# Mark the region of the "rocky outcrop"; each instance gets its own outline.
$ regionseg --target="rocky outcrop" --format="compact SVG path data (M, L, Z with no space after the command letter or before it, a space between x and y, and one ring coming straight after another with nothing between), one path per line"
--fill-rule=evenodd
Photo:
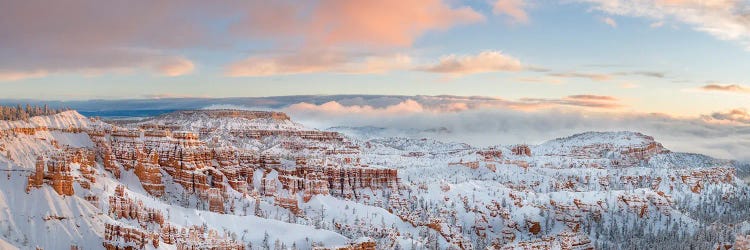
M134 174L139 178L144 189L150 194L157 197L161 197L164 193L165 187L162 182L162 178L161 169L158 163L159 158L157 153L153 151L144 157L144 152L138 152L139 155L137 156L138 162L135 167Z
M153 223L160 226L164 224L164 215L158 210L151 208L145 206L142 201L135 201L129 197L125 192L125 187L121 185L116 187L114 195L109 197L109 208L108 215L116 219L124 218L125 219L136 220L143 226L149 223Z
M527 145L516 145L511 148L511 151L513 155L522 156L531 156L531 150L529 146Z
M155 248L159 248L159 234L149 232L135 228L124 226L106 223L105 226L103 247L108 250L129 249L144 249L148 244Z
M72 196L74 193L73 185L74 181L74 177L71 172L71 164L78 164L82 175L83 179L79 180L84 188L87 188L91 182L95 182L94 171L93 167L95 160L93 151L80 148L70 148L66 147L54 153L47 159L42 156L38 156L35 165L35 171L28 177L27 192L34 188L39 188L45 183L49 184L60 195Z

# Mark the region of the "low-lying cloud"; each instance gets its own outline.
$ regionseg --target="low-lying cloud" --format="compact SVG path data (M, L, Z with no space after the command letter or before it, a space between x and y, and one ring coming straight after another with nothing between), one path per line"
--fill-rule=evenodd
M401 136L430 137L446 141L464 142L479 146L503 144L529 143L536 144L544 141L587 131L638 131L653 136L673 151L699 153L721 158L732 159L750 160L750 121L748 117L740 118L746 124L728 123L719 123L703 118L681 118L658 114L593 112L561 107L532 111L492 108L465 109L453 112L392 112L405 109L388 108L384 109L356 108L359 112L348 112L349 108L337 105L336 109L313 108L305 110L294 105L284 110L303 123L322 129L335 126L354 127L384 127L387 135ZM729 119L725 116L714 114L712 119ZM738 113L733 111L730 119L738 119Z
M287 112L293 119L311 127L326 129L330 127L345 127L350 132L356 133L357 128L384 128L378 132L380 136L395 136L428 137L446 141L463 142L478 146L524 143L536 144L552 139L588 131L636 131L651 135L673 151L699 153L720 158L750 160L750 117L746 110L739 109L693 117L677 117L661 114L623 112L596 106L601 105L606 107L618 103L615 97L592 95L574 95L560 98L509 100L491 97L431 96L304 96L272 99L264 98L263 103L275 103L273 107L267 106L263 108ZM229 108L248 107L245 105L213 106L213 108Z
M709 121L724 122L744 124L750 125L750 114L747 109L734 109L724 112L715 112L709 115L705 115L704 118Z

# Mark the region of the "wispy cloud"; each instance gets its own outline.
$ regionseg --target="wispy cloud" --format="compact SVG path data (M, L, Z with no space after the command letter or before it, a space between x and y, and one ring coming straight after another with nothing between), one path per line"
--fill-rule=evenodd
M48 74L47 72L43 70L31 71L16 71L4 70L0 70L0 81L13 81L31 78L37 78L47 76Z
M160 63L157 67L158 72L165 76L172 76L170 77L185 75L190 73L194 70L194 66L193 62L187 59L179 57L173 60Z
M484 51L476 55L463 55L465 56L451 55L445 56L440 59L438 63L431 65L420 67L421 70L429 72L447 74L459 76L469 74L492 72L509 71L519 71L523 69L521 61L511 56L504 54L499 51Z
M494 14L499 15L505 15L509 17L513 22L520 23L525 23L529 22L529 18L526 10L527 4L526 0L496 0L494 4L492 9Z
M649 25L652 28L659 28L663 26L664 26L665 22L663 21L656 21L658 22L654 22Z
M699 0L577 0L577 2L584 2L594 5L594 9L611 15L648 18L656 21L651 27L661 27L664 20L673 20L686 24L699 31L707 33L719 39L736 41L750 49L750 23L747 18L750 3L746 1L730 0L715 0L711 1Z
M542 106L559 105L579 107L593 108L604 109L614 109L622 107L617 98L611 96L589 95L572 95L557 99L535 98L522 98L521 101L528 103L534 103L539 104Z
M605 17L600 20L605 24L608 25L614 28L617 28L618 24L617 23L613 18L609 17Z
M709 84L701 87L700 89L704 91L729 92L727 93L750 93L750 87L747 87L743 85L737 84Z
M552 73L548 74L549 76L565 78L585 78L594 81L608 81L613 79L613 76L611 74L595 73L572 72L558 72L556 73Z
M262 76L283 75L326 72L331 73L363 74L384 73L395 70L405 70L411 68L411 57L407 55L401 54L356 57L346 54L322 51L320 52L308 52L288 55L268 56L255 56L232 64L227 67L225 74L229 76L237 77L244 76Z

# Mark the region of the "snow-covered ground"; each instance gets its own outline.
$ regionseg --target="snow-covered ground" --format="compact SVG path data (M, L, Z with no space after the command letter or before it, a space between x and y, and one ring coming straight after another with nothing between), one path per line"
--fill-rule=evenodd
M85 131L89 128L112 126L82 116L73 110L55 115L31 118L27 121L0 121L0 131L11 131L15 128L38 128L34 134L7 132L0 135L0 249L60 249L75 245L84 249L98 249L103 246L106 224L149 229L137 221L111 216L108 201L118 185L124 186L128 197L165 215L165 221L177 227L206 226L246 246L260 249L277 241L288 247L341 246L370 239L381 249L399 248L460 249L526 248L531 246L564 247L573 242L599 248L704 248L732 242L736 236L750 234L750 188L738 175L744 171L737 162L693 154L670 152L648 136L634 132L588 132L548 141L539 145L528 145L530 155L516 153L519 145L501 145L478 149L469 144L403 137L381 138L347 137L343 143L277 137L259 140L234 137L230 131L248 129L304 131L309 129L289 119L247 119L240 117L213 117L203 114L169 114L128 125L132 128L148 124L171 126L197 132L204 128L212 128L211 136L201 138L209 145L238 148L280 156L285 170L299 157L320 158L335 162L338 157L358 158L363 165L398 170L399 184L391 189L361 189L355 199L335 195L318 195L305 202L298 197L301 213L295 216L268 197L254 198L229 189L225 200L232 209L225 214L210 212L198 197L189 195L163 170L167 193L163 198L149 195L133 171L123 169L119 178L104 168L101 158L94 166L96 180L86 189L78 181L84 178L79 165L72 164L75 195L62 197L48 184L27 191L28 177L34 172L37 156L45 156L67 147L95 149L96 145ZM308 146L330 148L357 145L358 153L340 156L290 149L279 146L288 141ZM252 188L259 189L262 176L278 181L279 169L264 173L259 168ZM497 152L500 156L485 157L485 152ZM158 247L168 249L176 246L162 243ZM657 147L651 151L633 151L648 147ZM86 198L99 197L97 202Z

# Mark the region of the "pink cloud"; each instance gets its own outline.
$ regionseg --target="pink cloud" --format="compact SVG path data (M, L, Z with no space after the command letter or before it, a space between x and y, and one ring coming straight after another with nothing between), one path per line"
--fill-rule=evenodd
M253 55L244 61L245 65L262 59L261 65L251 71L251 75L279 72L308 72L322 70L313 65L316 59L324 64L320 68L335 68L341 71L364 72L385 72L406 58L389 58L395 48L409 48L417 38L428 32L446 30L459 25L484 21L483 15L466 6L453 6L441 0L415 0L409 1L385 0L345 1L341 0L267 1L225 1L209 2L192 0L184 1L133 1L114 3L80 0L60 2L31 0L27 1L5 1L0 9L0 32L3 36L3 45L0 49L0 71L5 72L3 79L20 79L43 76L28 72L43 72L47 75L72 73L77 74L127 73L142 70L168 76L184 75L193 71L195 64L175 52L193 48L227 49L249 41L268 40L274 43L266 51L289 51L288 54L336 54L334 58L314 59L293 64L284 56ZM216 29L216 23L226 24L230 30ZM351 62L362 63L352 67Z
M179 76L191 73L194 68L193 62L187 59L183 58L176 58L171 61L164 62L157 66L158 72L165 76Z
M346 105L334 100L320 104L301 102L289 106L284 110L291 113L319 113L338 116L357 115L375 116L398 115L418 113L432 114L451 113L489 109L508 109L524 111L532 111L566 107L577 109L595 109L599 110L614 109L622 107L617 98L610 96L588 95L572 95L559 98L522 98L518 100L508 100L490 97L422 96L418 98L409 98L394 104L378 106L363 104L354 104Z
M13 81L31 78L36 78L43 77L47 76L47 72L42 70L32 71L6 71L0 70L0 81Z
M408 1L390 0L370 0L358 1L336 0L322 0L318 1L286 2L282 1L262 2L248 9L242 19L231 27L234 32L261 38L271 36L294 37L302 39L305 47L323 48L331 46L366 46L379 48L386 47L410 47L415 39L428 31L445 30L457 25L479 22L484 20L484 16L469 7L453 7L440 0L412 0Z
M507 71L519 71L523 69L521 62L517 59L511 56L506 55L499 51L485 51L473 56L472 55L464 56L450 55L442 57L437 64L427 66L422 68L422 70L430 72L449 74L459 76L469 74L490 72Z
M527 23L529 20L528 15L525 9L527 6L525 0L497 0L493 6L493 13L497 15L506 15L512 18L513 21L520 23Z
M349 115L353 114L372 115L389 115L394 114L417 113L425 112L426 110L421 104L413 100L409 99L399 103L381 108L377 108L367 105L355 105L345 106L335 101L332 101L317 105L309 103L299 103L291 105L285 109L288 111L293 112L319 112L331 114Z
M270 56L254 56L241 61L230 64L225 71L225 75L236 77L252 77L276 75L283 75L326 72L333 73L358 74L362 74L385 73L394 70L408 69L411 64L411 57L402 54L371 56L367 56L363 58L356 58L346 54L334 53L323 51L319 52L305 52L292 55Z
M314 34L312 38L325 44L366 44L378 46L410 46L415 38L430 30L444 30L456 25L481 21L485 18L479 13L468 7L453 8L440 0L413 0L409 1L395 0L354 1L344 0L323 0L313 13L312 25Z

